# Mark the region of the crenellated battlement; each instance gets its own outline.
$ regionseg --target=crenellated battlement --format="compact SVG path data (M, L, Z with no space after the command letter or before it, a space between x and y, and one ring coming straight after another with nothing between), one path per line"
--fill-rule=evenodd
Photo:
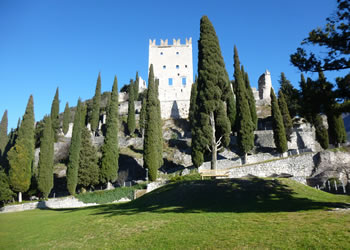
M157 45L156 43L156 39L150 39L149 42L149 46L152 47L170 47L183 46L187 46L192 45L192 40L191 36L188 40L186 37L185 42L185 44L181 44L181 40L179 39L173 39L173 43L171 44L172 45L168 44L168 39L162 40L164 39L160 39L160 45Z

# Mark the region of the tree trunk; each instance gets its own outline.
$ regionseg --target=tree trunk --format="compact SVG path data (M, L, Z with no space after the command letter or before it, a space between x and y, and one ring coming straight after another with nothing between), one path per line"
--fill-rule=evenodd
M212 153L211 168L212 170L216 170L217 168L217 146L215 134L215 123L214 114L212 111L210 114L210 123L212 127L212 136L211 147Z
M20 202L21 204L22 200L22 192L19 192L18 195L18 202Z

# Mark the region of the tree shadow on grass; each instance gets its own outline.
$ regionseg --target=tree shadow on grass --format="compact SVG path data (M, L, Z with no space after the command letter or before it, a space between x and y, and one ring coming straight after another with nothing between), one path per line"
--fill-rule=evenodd
M167 213L190 213L213 212L230 212L243 213L253 212L257 213L274 212L288 212L320 209L341 208L350 207L349 204L343 203L315 201L305 198L296 197L296 195L289 187L277 179L270 179L251 178L247 179L231 179L195 181L185 181L166 185L131 202L122 204L108 205L93 208L91 215L98 215L114 216L119 215L130 215L142 212ZM76 209L66 209L62 211L73 211ZM83 208L87 210L92 208Z

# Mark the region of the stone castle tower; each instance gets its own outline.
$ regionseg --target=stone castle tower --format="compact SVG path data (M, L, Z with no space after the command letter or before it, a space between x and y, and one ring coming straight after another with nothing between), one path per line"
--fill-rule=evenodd
M193 71L192 48L192 39L186 39L185 44L181 44L180 40L173 39L173 44L169 45L167 40L161 40L160 45L156 45L156 40L150 40L149 45L149 58L148 69L152 63L153 64L154 74L156 79L159 79L159 98L161 105L162 119L171 118L187 118L188 116L191 88L193 81Z

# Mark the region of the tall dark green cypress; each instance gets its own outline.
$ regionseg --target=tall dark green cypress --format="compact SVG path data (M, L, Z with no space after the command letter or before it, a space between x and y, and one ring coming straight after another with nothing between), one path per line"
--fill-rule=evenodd
M189 121L191 128L191 130L194 126L194 124L196 105L197 92L198 80L197 76L196 75L195 82L192 84L191 89L190 99L189 116Z
M119 129L118 120L119 113L118 110L118 90L117 77L115 76L113 85L112 92L107 114L106 129L106 133L104 145L102 147L102 155L100 175L101 181L105 183L116 180L117 179L118 169L119 150L118 145L118 127Z
M0 205L1 205L8 201L12 200L13 196L15 195L12 191L9 184L9 179L4 169L1 168L1 165L0 168Z
M50 116L44 116L44 128L42 138L41 136L40 150L38 166L38 188L42 193L45 198L49 198L48 197L53 187L53 174L54 152L54 138Z
M286 101L285 100L283 92L280 90L278 94L278 102L281 113L283 118L283 122L285 130L286 138L289 141L291 141L291 136L293 128L293 123L290 115L289 112Z
M99 174L98 159L97 152L96 148L92 144L91 135L88 129L84 127L81 134L81 146L79 158L78 181L78 185L86 188L90 186L93 186L99 183Z
M316 139L320 144L323 149L327 149L329 146L329 141L328 132L323 123L321 116L318 114L317 113L313 119L313 120L316 131Z
M86 127L87 123L87 106L85 102L82 102L81 105L80 110L80 114L81 128Z
M93 103L91 117L90 122L91 126L91 130L95 132L97 131L99 123L100 110L101 92L101 77L100 72L97 79L95 94L93 98Z
M163 164L163 139L162 124L163 126L161 115L161 110L159 98L159 79L155 79L156 93L157 112L158 118L157 118L159 122L158 125L158 132L157 136L158 140L158 157L160 161L160 166L164 165Z
M131 136L133 136L135 129L136 125L135 118L135 102L134 87L133 80L130 80L129 88L128 92L129 96L128 103L128 113L127 122L128 134Z
M328 124L329 128L328 128L330 140L331 143L337 147L340 147L340 144L346 142L346 133L345 129L344 122L341 115L340 114L332 113L328 115L327 116L328 120Z
M139 123L140 131L143 139L144 135L145 124L146 110L146 97L144 97L142 98L141 109L139 119Z
M32 169L34 157L34 143L35 145L34 136L34 105L33 96L31 95L28 101L26 109L22 121L18 130L18 133L15 145L11 149L8 153L8 159L10 167L9 174L10 183L13 190L18 193L18 198L20 202L22 199L22 192L26 192L30 186L32 174Z
M248 95L246 90L244 78L240 69L240 63L238 53L236 46L234 46L234 72L235 82L237 109L237 140L238 146L245 159L244 158L245 163L247 154L254 146L254 131L255 125L251 118L250 108L249 103L247 97Z
M207 16L202 16L200 23L200 38L198 42L198 80L196 104L197 109L192 137L192 161L198 168L203 162L204 157L203 153L207 150L211 151L211 168L216 170L217 158L217 151L222 147L228 146L230 139L230 122L225 111L225 103L230 92L230 84L221 51L218 39L214 28Z
M67 168L67 188L70 194L73 195L75 194L78 181L79 156L81 144L81 100L79 99L77 104L76 111L74 117L74 123L72 135L71 143L69 151L69 160Z
M139 76L137 71L136 73L135 80L133 85L134 87L134 100L137 101L139 96Z
M273 122L273 128L274 140L276 147L276 148L279 153L283 153L287 151L288 149L287 142L284 125L283 124L283 118L278 105L278 102L275 95L273 88L271 88L271 94L270 92L271 102L271 110Z
M6 146L8 143L8 132L7 134L8 126L8 118L7 111L6 109L2 117L0 124L0 164L2 163L4 159L2 159L4 156Z
M63 131L64 135L66 135L69 129L70 115L70 110L68 102L67 102L65 106L65 109L63 115Z
M59 88L57 87L53 101L51 107L51 120L52 128L54 132L54 138L56 142L58 138L59 127L60 129L59 112Z
M157 172L160 167L162 163L162 159L160 159L159 148L160 150L159 142L160 144L159 131L159 127L161 122L159 119L158 106L159 99L158 101L156 82L155 84L153 69L153 65L151 64L149 69L148 86L146 106L145 132L144 139L144 151L143 155L144 163L144 167L148 169L149 180L153 181L157 179Z
M296 116L298 114L301 107L300 104L300 100L299 91L293 87L293 86L287 78L286 78L284 73L282 71L279 82L280 84L280 90L284 95L291 118L292 117Z
M244 78L247 95L247 98L249 106L251 117L251 119L254 125L254 130L256 130L258 125L258 119L256 109L256 104L254 96L250 83L248 75L246 71L244 74Z
M230 89L228 97L226 101L227 109L227 115L230 121L231 127L231 131L234 132L236 131L236 121L237 113L236 102L236 98L234 93L232 89Z

